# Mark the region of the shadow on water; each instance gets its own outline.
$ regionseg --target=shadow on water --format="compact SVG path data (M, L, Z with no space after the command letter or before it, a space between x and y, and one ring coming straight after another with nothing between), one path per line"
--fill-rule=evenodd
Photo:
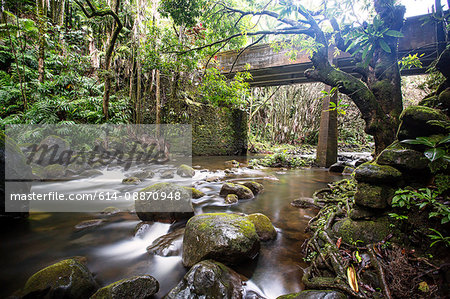
M129 213L121 213L110 216L105 216L94 213L32 213L27 225L4 228L1 232L0 258L2 265L0 269L0 297L5 297L23 286L29 276L44 267L65 258L76 256L86 256L89 268L102 286L133 275L150 274L160 282L161 289L156 298L164 296L169 290L177 284L186 272L181 263L181 255L165 257L149 255L145 249L156 239L172 230L169 224L156 223L150 226L144 233L134 236L134 231L139 221L136 215ZM246 164L244 157L194 157L192 164L211 170L206 172L198 171L194 179L196 187L205 193L205 197L195 201L196 213L221 212L263 213L271 219L278 232L277 240L261 243L260 255L253 261L233 268L250 279L246 284L248 289L255 290L268 298L274 298L282 294L301 291L301 277L306 264L300 251L301 245L308 236L303 232L309 220L317 211L294 208L289 203L300 197L311 197L315 190L325 187L327 183L342 178L321 169L280 170L276 169L254 170L244 168L231 175L227 175L224 179L232 181L254 180L262 183L266 190L253 200L240 201L238 205L226 206L218 195L222 182L205 182L204 178L210 176L224 176L224 162L233 158ZM99 218L104 220L100 225L78 231L73 227L82 221ZM105 189L117 187L123 177L115 174L118 178L100 186ZM76 181L78 190L94 187ZM149 184L144 184L135 187L136 191Z

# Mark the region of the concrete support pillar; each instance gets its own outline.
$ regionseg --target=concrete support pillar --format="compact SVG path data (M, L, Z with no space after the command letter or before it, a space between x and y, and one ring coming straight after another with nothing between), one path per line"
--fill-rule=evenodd
M338 135L337 126L337 110L331 110L329 105L330 101L337 102L337 95L331 97L327 96L323 98L322 110L321 114L318 144L316 154L316 158L317 162L320 167L328 167L337 162L337 139ZM327 85L326 89L328 92L332 89Z

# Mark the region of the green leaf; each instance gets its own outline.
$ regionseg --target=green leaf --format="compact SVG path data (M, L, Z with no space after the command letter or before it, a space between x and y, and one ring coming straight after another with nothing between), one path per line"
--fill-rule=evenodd
M405 36L400 32L395 30L387 30L389 31L385 32L385 36L386 35L393 37L401 37Z
M445 151L443 149L439 148L433 148L424 152L424 155L432 162L444 156L445 155Z
M389 53L391 53L391 50L387 43L382 39L380 39L379 42L380 47L386 52Z
M450 135L448 135L442 139L438 142L438 144L442 144L450 142Z

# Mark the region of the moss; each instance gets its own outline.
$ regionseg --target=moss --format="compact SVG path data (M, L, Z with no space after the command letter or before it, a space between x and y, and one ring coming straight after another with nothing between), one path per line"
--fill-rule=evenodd
M376 162L381 165L388 165L403 170L419 170L426 169L429 163L428 159L420 152L410 149L397 149L394 147L390 147L382 151L378 157Z
M40 270L29 278L26 283L23 291L24 295L36 292L45 292L47 298L87 298L94 293L97 287L92 275L84 264L82 258L75 258L64 260Z
M195 188L191 187L183 187L191 193L192 197L192 198L197 199L202 197L206 195L201 191Z
M384 239L385 237L394 232L394 230L391 226L390 220L388 216L384 216L378 218L374 220L361 220L357 221L347 218L336 223L333 227L333 231L336 237L341 237L344 242L351 244L355 242L362 241L362 243L366 244L378 242Z
M247 216L246 216L254 225L257 233L260 239L260 240L264 241L268 240L275 239L277 235L277 233L269 218L266 216L260 213L254 213L256 214L251 214Z
M260 193L264 190L264 186L263 185L259 183L254 181L249 181L251 182L246 182L242 184L244 186L248 188L252 191L254 195L256 195Z
M397 169L387 165L380 165L374 162L368 162L363 164L356 168L355 173L355 178L358 182L377 183L395 184L397 182L401 179L402 173Z
M357 190L355 196L355 203L360 206L370 208L379 209L383 209L387 207L391 200L395 192L394 188L384 185L377 185L360 182L357 185Z
M195 170L191 167L187 165L183 164L179 166L177 170L177 174L182 177L193 177L195 174Z
M228 194L225 199L225 203L229 204L233 204L238 202L238 196L235 194Z
M400 116L401 122L398 130L397 135L398 140L411 139L418 137L426 137L435 134L445 133L445 129L439 126L430 124L429 121L433 120L442 121L448 121L449 119L442 111L428 107L422 106L410 106L404 110Z
M220 196L226 196L229 194L235 194L237 195L239 199L252 199L254 196L253 192L247 187L243 185L231 183L224 183L221 188L220 192Z
M306 290L301 292L284 295L277 297L277 299L315 299L319 298L336 299L343 299L347 298L343 293L333 290ZM320 277L316 277L315 280L320 279Z
M47 166L43 168L44 177L47 179L58 179L64 176L65 174L65 167L59 164L52 164Z
M220 213L208 213L192 217L187 223L183 240L183 264L189 267L202 260L208 259L212 259L230 264L234 264L243 260L255 257L259 249L259 239L254 224L245 217L236 214Z
M110 299L133 298L148 298L153 295L157 293L159 289L159 284L156 279L149 275L145 275L141 276L137 276L120 280L111 284L100 289L90 298L93 299Z

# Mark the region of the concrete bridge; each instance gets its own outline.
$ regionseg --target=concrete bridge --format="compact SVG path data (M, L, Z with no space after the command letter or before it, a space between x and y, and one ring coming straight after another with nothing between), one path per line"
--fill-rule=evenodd
M306 52L299 51L296 58L292 61L287 54L289 50L285 49L277 52L268 44L261 44L242 50L235 50L218 53L217 57L219 67L227 77L232 77L236 72L245 70L245 66L249 63L253 79L249 82L251 87L277 86L313 82L304 75L305 70L313 66ZM429 22L423 25L423 15L407 18L402 29L403 37L399 39L399 59L410 54L424 54L420 59L423 67L402 70L401 75L409 75L424 74L427 68L438 56L437 46L439 42L446 42L438 40L437 27L436 22ZM337 116L336 111L329 111L330 98L325 97L323 101L317 153L317 161L320 166L328 167L337 161ZM341 52L337 57L332 58L333 64L343 71L359 76L353 70L355 66L349 54ZM333 57L334 48L330 48L329 57Z

